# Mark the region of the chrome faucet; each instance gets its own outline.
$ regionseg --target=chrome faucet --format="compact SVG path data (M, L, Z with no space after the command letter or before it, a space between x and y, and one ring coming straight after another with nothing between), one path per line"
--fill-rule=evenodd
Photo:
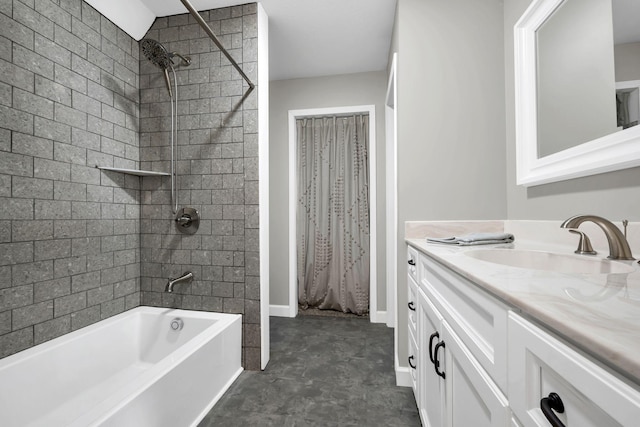
M610 259L623 260L634 260L632 253L627 240L618 227L608 220L599 216L591 215L577 215L568 219L561 224L561 228L576 229L585 221L592 222L600 227L607 237L610 253L608 257Z
M175 285L182 282L188 282L192 280L193 276L192 272L186 272L181 276L177 278L173 279L169 278L169 280L165 288L165 292L172 293L174 285Z

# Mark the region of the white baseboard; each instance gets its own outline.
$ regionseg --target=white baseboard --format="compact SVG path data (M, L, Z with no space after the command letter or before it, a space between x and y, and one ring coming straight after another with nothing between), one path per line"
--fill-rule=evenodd
M371 316L370 319L371 319L371 323L386 323L387 316L387 312L385 311L376 311L375 316Z
M291 317L290 312L289 306L287 305L270 305L269 310L269 314L270 316L279 317Z
M413 385L411 374L408 367L395 367L396 379L396 385L403 387L412 387L412 383Z

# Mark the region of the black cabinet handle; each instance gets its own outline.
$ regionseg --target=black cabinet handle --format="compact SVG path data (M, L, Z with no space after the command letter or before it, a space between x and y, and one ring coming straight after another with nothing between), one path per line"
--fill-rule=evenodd
M439 338L439 334L437 331L430 336L429 341L429 358L431 362L435 365L435 363L436 363L432 352L433 344L433 340L437 338L438 340Z
M547 398L542 398L540 402L540 407L544 415L549 422L551 426L556 427L565 427L561 420L555 414L554 410L559 413L564 413L564 405L559 395L553 392L546 397Z
M439 370L440 364L440 362L438 358L438 351L440 347L445 348L445 341L441 341L436 344L436 345L434 349L434 359L435 359L434 363L434 367L437 375L441 376L444 380L445 378L445 372Z
M413 311L415 311L415 309L416 311L415 306L413 301L408 303L408 308Z
M416 265L414 260L413 259L409 259L411 260L408 260L408 264L412 266L415 266Z
M410 356L408 359L409 366L413 369L416 369L416 365L412 364L412 360L414 359L414 356Z

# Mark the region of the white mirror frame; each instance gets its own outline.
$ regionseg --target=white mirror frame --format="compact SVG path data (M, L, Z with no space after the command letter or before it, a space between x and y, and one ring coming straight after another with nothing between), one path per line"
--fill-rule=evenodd
M517 184L526 187L640 166L640 126L629 128L538 159L537 138L537 110L536 47L536 31L564 0L534 0L514 27L515 71L515 115Z

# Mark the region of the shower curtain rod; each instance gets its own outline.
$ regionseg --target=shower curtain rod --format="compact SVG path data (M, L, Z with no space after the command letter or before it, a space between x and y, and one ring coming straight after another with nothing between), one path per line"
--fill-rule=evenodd
M249 85L249 89L245 95L245 96L253 90L255 86L248 77L229 53L223 46L209 26L201 16L190 3L188 0L180 0L187 9L209 36L215 44L231 63L234 67L248 84Z

